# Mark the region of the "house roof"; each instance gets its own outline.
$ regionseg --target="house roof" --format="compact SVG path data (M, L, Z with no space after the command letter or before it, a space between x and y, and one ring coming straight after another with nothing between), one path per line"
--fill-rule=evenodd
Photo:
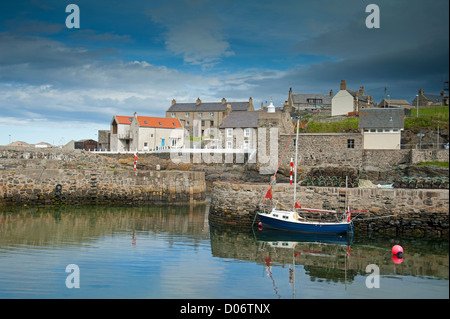
M401 105L405 105L410 106L410 104L407 100L401 99L382 99L379 105L385 104L384 103L385 101L386 105L390 105L394 106Z
M152 117L138 116L137 118L139 126L142 127L163 128L182 128L182 127L178 119L170 118Z
M438 102L442 102L443 98L441 95L425 94L423 94L424 97L430 101L433 102L437 103Z
M209 102L201 103L197 105L197 103L176 103L171 106L166 112L205 112L224 111L226 110L227 104L231 105L232 110L237 111L246 111L250 104L248 100L245 102L228 102L224 103L220 102Z
M292 99L294 104L311 104L311 102L308 102L308 99L322 99L322 104L329 105L331 105L332 101L332 97L328 94L292 94Z
M368 100L369 95L361 95L358 91L354 91L346 89L348 90L345 90L353 96L353 98L357 98L355 97L358 96L358 100L360 101L367 102Z
M400 108L370 108L366 109L361 109L359 112L359 129L372 128L394 128L399 129L404 128L404 110Z
M223 121L219 128L257 128L258 121L260 112L256 111L232 111Z
M133 119L133 116L119 116L118 115L114 116L115 120L116 118L117 124L126 124L130 125Z

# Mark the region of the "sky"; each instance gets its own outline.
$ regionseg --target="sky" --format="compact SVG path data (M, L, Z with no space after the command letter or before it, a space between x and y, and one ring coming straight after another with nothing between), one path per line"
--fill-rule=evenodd
M296 93L328 94L332 88L335 94L344 78L349 89L358 90L361 85L379 103L387 93L391 99L405 99L411 102L421 87L426 94L440 94L449 75L449 0L420 1L416 0L317 0L313 1L285 0L168 0L164 1L112 0L2 0L0 4L0 146L17 140L31 143L46 142L60 146L72 140L97 139L98 130L107 130L114 115L133 115L163 117L173 98L178 102L195 102L198 96L202 101L219 102L223 97L230 101L246 101L252 96L256 109L273 99L274 105L284 105L290 88ZM365 19L373 13L365 11L370 3L379 7L379 28L367 28ZM66 21L73 11L65 12L70 3L79 7L79 28L67 28Z

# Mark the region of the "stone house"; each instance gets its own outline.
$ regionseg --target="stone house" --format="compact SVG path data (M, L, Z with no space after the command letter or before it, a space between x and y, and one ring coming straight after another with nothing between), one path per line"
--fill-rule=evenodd
M346 80L341 80L340 91L335 94L332 99L331 108L331 115L334 116L342 115L346 115L351 112L358 112L360 109L365 108L373 107L373 97L369 95L365 94L363 85L360 87L359 91L355 91L349 90L347 88Z
M382 99L380 103L378 105L379 108L386 108L393 107L409 109L411 108L411 104L406 100L402 99Z
M289 93L288 99L287 101L291 111L296 110L301 110L323 108L321 107L327 108L331 108L333 93L331 89L329 94L292 94L292 88L290 88Z
M222 148L227 149L240 149L248 151L256 148L256 141L259 115L262 113L258 111L233 111L227 116L219 127L220 137L219 142L221 140Z
M442 91L440 95L426 94L425 95L423 89L419 89L418 93L412 102L412 107L416 107L418 102L419 107L436 106L442 106L449 105L449 98L445 93L445 91Z
M359 128L363 137L363 149L367 150L370 149L401 149L401 132L404 128L404 111L400 108L373 108L371 109L363 109L359 111Z
M227 115L234 111L254 111L253 101L250 96L249 101L241 102L227 102L224 97L220 102L202 102L199 97L195 103L177 103L174 98L171 105L166 112L166 118L178 119L180 121L181 125L189 135L189 137L203 137L207 130L218 129Z

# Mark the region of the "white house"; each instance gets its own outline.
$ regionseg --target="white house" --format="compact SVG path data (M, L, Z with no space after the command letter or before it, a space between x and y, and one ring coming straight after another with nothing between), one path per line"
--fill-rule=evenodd
M125 151L145 151L169 147L181 147L183 144L183 130L178 119L170 118L151 117L139 116L135 112L134 116L114 116L111 122L110 137L110 150L118 152Z
M371 109L363 109L359 111L359 127L363 136L363 149L401 149L401 132L404 128L404 112L402 108L373 108Z
M181 125L179 120L175 118L169 118L153 117L139 116L135 113L133 120L130 126L131 143L130 148L131 151L144 151L155 150L163 148L179 148L183 146L183 136L184 130Z
M358 91L347 90L347 85L345 80L341 80L340 89L333 97L331 103L331 116L346 115L351 112L358 112L360 109L374 106L373 105L373 98L369 95L364 94L364 88L362 85Z
M133 117L125 116L119 116L117 115L113 117L110 126L110 150L118 152L123 151L130 151L130 140L131 142L130 133L130 126L133 120Z

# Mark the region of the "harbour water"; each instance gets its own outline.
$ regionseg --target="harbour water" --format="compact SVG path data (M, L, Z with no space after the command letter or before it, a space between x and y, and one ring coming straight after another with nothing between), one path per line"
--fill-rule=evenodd
M375 234L354 234L353 238L344 237L286 236L277 232L238 230L211 226L208 221L208 205L191 207L58 207L48 208L26 207L1 210L0 215L0 298L149 298L172 299L336 299L387 299L449 299L449 254L448 239L400 237L385 237ZM393 258L390 247L399 243L404 249L403 260Z

